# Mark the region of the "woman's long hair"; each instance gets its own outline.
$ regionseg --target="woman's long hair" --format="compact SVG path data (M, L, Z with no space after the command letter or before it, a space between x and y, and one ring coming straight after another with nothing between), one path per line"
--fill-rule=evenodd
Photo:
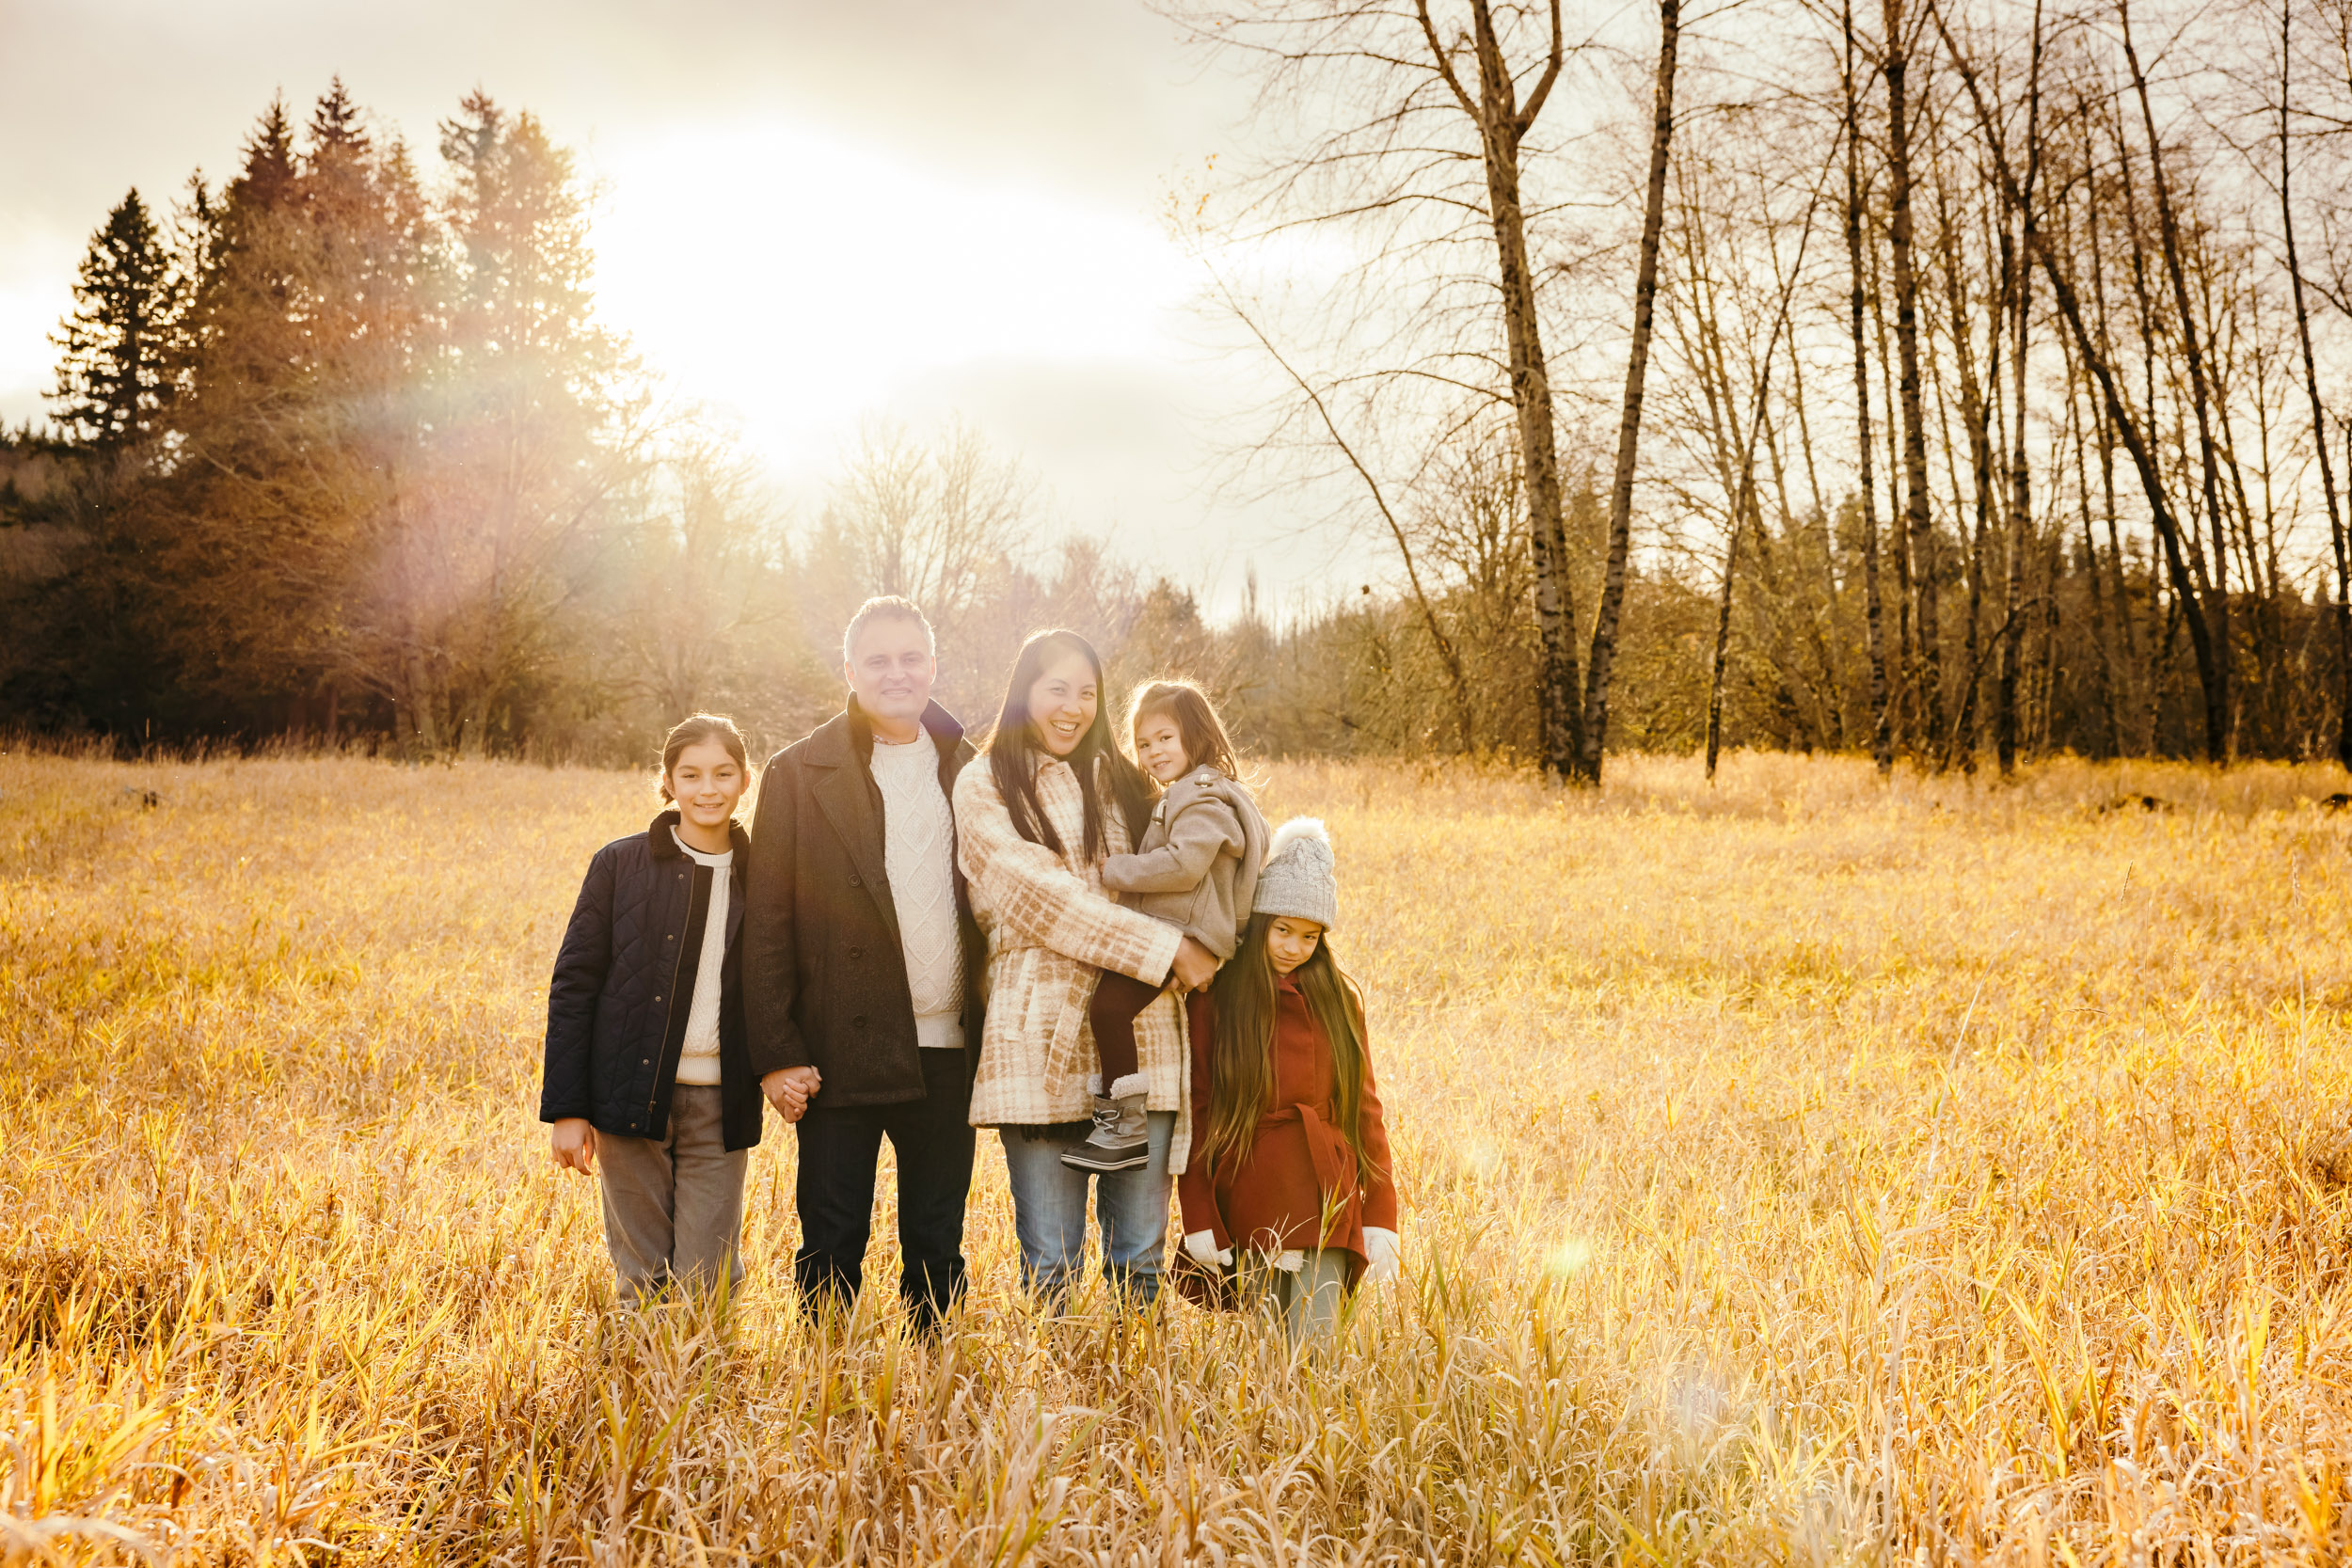
M1216 1015L1208 1124L1200 1150L1212 1173L1221 1164L1237 1164L1250 1152L1260 1117L1271 1109L1279 979L1266 941L1273 916L1257 912L1250 917L1234 958L1219 969L1208 991ZM1369 1067L1361 993L1332 957L1327 930L1295 974L1308 1011L1329 1043L1336 1085L1335 1118L1354 1155L1358 1186L1369 1185L1376 1176L1362 1138L1362 1111Z
M1073 652L1086 659L1099 689L1097 715L1067 759L1076 776L1084 803L1084 856L1089 862L1104 853L1107 842L1102 823L1101 785L1106 782L1133 844L1152 808L1145 776L1117 746L1101 689L1103 663L1092 644L1075 631L1054 629L1032 634L1023 645L1013 666L1000 711L985 747L993 780L1017 833L1060 856L1068 852L1039 801L1035 781L1041 749L1028 704L1029 692L1052 660Z

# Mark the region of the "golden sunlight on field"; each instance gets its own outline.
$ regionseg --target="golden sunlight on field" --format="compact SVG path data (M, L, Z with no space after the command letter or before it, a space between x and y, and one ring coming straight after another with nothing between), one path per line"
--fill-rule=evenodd
M2352 1331L2344 1294L2352 1148L2340 1129L2352 975L2351 822L2316 807L2333 771L2049 765L2013 787L1872 779L1865 764L1736 756L1711 794L1687 761L1623 760L1602 798L1561 800L1522 778L1333 765L1277 768L1267 809L1330 818L1344 891L1338 953L1366 982L1405 1198L1406 1285L1362 1310L1343 1343L1289 1365L1276 1335L1176 1305L1136 1323L1090 1295L1062 1322L1024 1307L1001 1156L984 1139L968 1245L977 1277L969 1311L939 1352L902 1340L887 1289L855 1336L831 1344L802 1329L779 1288L791 1245L792 1138L771 1130L753 1166L749 1283L728 1324L613 1316L592 1184L550 1170L533 1112L545 969L587 854L650 814L647 781L620 773L296 760L128 766L17 754L0 772L0 1557L224 1561L508 1560L2067 1562L2334 1560L2352 1545ZM896 1270L885 1217L868 1281Z

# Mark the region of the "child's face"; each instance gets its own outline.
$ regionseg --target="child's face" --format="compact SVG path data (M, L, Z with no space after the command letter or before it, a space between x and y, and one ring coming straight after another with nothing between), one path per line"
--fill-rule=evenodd
M1277 916L1267 927L1267 946L1270 958L1278 974L1286 975L1294 972L1312 956L1324 931L1321 923L1295 917Z
M747 785L745 771L724 746L715 741L702 741L686 747L675 759L666 780L683 819L699 827L714 829L723 827L732 816Z
M1162 713L1146 715L1137 724L1135 735L1138 759L1145 769L1163 784L1172 784L1189 769L1180 730L1171 716Z
M1099 683L1090 663L1081 655L1071 651L1046 666L1027 694L1027 708L1038 743L1054 757L1069 757L1094 721L1099 707Z

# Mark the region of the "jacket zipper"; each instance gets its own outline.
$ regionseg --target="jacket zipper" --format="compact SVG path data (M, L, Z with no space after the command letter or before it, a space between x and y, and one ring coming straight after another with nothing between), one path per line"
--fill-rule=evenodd
M670 1014L678 1003L677 977L682 969L683 956L687 943L681 941L674 965L669 1007L665 1009L663 1039L664 1047L656 1061L657 1071L651 1083L645 1118L647 1134L651 1135L654 1112L659 1094L661 1062L666 1053ZM692 885L690 879L686 917L691 920L692 910Z

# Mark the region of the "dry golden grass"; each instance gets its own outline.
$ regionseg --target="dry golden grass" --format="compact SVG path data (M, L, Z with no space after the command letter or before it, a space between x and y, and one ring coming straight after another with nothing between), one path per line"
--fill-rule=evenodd
M898 1335L888 1213L878 1224L871 1321L832 1342L803 1328L779 1288L791 1244L792 1140L772 1131L754 1164L749 1283L723 1326L679 1308L639 1321L612 1312L593 1185L551 1171L532 1115L545 968L587 853L648 815L644 780L587 771L295 760L134 766L11 754L0 774L0 1558L247 1561L1143 1561L2218 1562L2340 1560L2352 1538L2345 1011L2352 999L2351 822L2309 802L2343 785L2333 769L2041 767L2015 787L1872 777L1855 762L1736 756L1711 792L1687 761L1627 759L1598 800L1560 798L1519 777L1335 765L1275 768L1267 806L1330 818L1344 876L1341 954L1368 983L1406 1203L1406 1284L1361 1310L1342 1342L1293 1363L1260 1326L1180 1307L1132 1322L1091 1294L1057 1322L1023 1305L1001 1158L986 1138L969 1226L975 1297L944 1348ZM2097 810L2128 791L2171 809Z

